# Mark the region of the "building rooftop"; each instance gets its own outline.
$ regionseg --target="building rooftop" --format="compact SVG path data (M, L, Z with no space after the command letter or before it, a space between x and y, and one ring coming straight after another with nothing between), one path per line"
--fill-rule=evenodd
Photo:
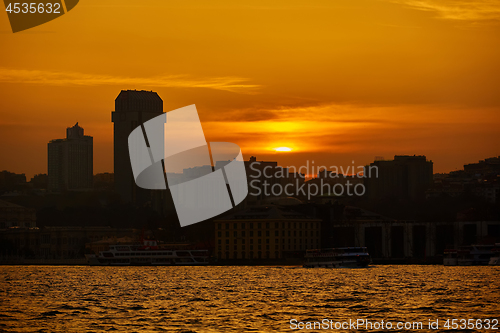
M115 111L119 112L122 111L137 111L154 112L163 113L163 102L159 95L155 92L151 91L140 90L122 90L119 94L115 100Z

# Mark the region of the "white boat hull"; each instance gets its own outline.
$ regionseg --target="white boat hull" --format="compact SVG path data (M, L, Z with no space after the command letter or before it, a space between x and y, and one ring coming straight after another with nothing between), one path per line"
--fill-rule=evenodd
M160 248L155 241L146 240L143 245L138 245L134 244L130 245L110 245L109 250L99 252L99 254L86 254L85 256L89 265L94 266L191 266L208 265L208 250L171 250Z
M170 259L163 261L156 261L151 258L139 258L142 260L126 259L118 259L97 257L96 255L91 254L87 254L86 257L87 261L90 266L191 266L208 265L208 261L198 262L178 262L174 259Z
M500 266L500 256L498 257L491 257L489 262L488 265L496 266Z
M348 247L346 248L316 249L306 250L305 261L302 267L307 268L352 268L367 267L372 262L366 248L367 247Z

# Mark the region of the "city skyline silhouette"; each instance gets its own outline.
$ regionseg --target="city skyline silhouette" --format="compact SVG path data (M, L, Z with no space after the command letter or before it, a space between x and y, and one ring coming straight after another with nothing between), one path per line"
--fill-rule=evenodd
M98 1L89 0L59 18L22 32L12 33L7 15L0 15L0 42L7 51L0 54L0 87L1 91L0 152L0 169L31 175L46 171L45 143L62 135L66 127L79 121L94 138L95 173L112 172L113 133L109 115L118 91L130 89L155 91L162 96L167 111L196 103L208 141L233 142L241 146L245 159L255 155L264 160L277 160L284 165L301 165L305 160L346 165L355 160L359 165L372 162L375 156L424 155L435 161L435 172L448 172L487 157L500 155L496 142L500 141L500 96L497 92L500 83L498 10L483 1L451 7L448 2L438 7L430 0L420 3L403 1L317 2L310 5L280 2L266 5L221 3L222 10L197 4L182 3L171 6L156 0L140 3L126 0L102 6ZM292 150L275 152L281 146ZM93 24L87 24L89 15L93 17Z

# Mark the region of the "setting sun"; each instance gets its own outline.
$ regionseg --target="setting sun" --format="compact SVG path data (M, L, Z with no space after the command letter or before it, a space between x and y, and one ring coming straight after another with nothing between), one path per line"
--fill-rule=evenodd
M292 149L288 147L279 147L274 149L276 150L274 151L283 152L288 152L292 151Z

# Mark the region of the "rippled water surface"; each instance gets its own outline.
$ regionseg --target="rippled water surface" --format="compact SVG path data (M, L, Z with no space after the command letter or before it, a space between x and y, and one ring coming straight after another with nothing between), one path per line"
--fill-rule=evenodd
M337 321L361 319L376 321L423 321L424 331L428 331L428 319L498 318L500 307L500 267L388 266L378 266L365 269L307 269L291 267L100 267L0 266L0 331L43 332L79 332L83 331L156 332L163 331L186 332L243 332L248 331L273 332L291 331L290 320L310 322L326 319Z

